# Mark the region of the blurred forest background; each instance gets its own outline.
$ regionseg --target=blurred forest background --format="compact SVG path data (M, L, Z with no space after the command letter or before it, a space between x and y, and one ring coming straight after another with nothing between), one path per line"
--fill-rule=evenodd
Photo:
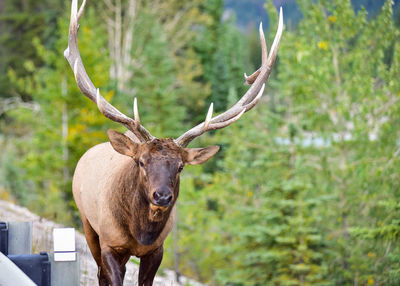
M205 165L186 168L182 175L178 215L178 231L168 238L162 267L177 268L181 273L211 285L400 285L400 20L399 1L347 0L290 1L278 0L195 0L189 1L167 0L89 0L82 20L79 35L80 51L89 75L105 97L122 111L131 115L133 97L138 98L143 125L158 137L175 137L202 120L211 101L218 112L224 111L248 89L243 84L243 72L250 73L260 65L260 51L257 29L259 19L270 23L266 38L270 46L276 29L278 5L283 6L286 25L276 63L263 98L257 107L227 128L201 137L189 146L221 145L221 152ZM78 159L90 147L106 140L106 130L112 128L124 131L122 127L103 117L93 103L82 95L77 88L71 70L63 56L67 43L70 2L61 0L1 0L0 9L0 198L16 202L47 218L69 225L81 226L71 191L71 178Z

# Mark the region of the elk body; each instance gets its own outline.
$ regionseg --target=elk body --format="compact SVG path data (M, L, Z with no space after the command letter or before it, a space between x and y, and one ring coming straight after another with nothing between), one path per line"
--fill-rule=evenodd
M257 104L263 94L265 83L268 79L275 60L283 28L282 10L280 12L278 29L269 55L268 55L263 32L260 24L260 35L262 51L262 64L259 70L249 76L245 76L246 83L252 85L244 96L232 107L218 116L212 117L212 103L205 120L176 139L157 139L140 124L136 98L134 102L134 119L128 117L120 112L102 97L89 78L82 63L77 42L78 23L84 11L86 0L82 4L79 10L77 0L72 0L68 46L64 54L74 72L75 79L82 93L95 102L103 115L126 126L129 130L124 134L112 130L108 131L109 142L97 145L86 152L78 162L73 179L73 195L80 213L87 242L99 269L98 273L99 285L122 285L125 273L125 265L132 254L140 258L139 280L138 285L152 285L154 277L161 262L163 254L163 243L174 223L174 207L179 194L179 181L180 173L185 165L196 165L205 162L219 150L218 146L203 148L185 148L193 139L208 131L223 128L234 122Z

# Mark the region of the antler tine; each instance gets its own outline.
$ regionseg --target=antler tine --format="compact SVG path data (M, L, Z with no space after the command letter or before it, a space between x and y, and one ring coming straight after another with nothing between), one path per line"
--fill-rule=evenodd
M83 1L77 15L77 21L78 23L84 11L84 9L86 5L86 0L83 0Z
M245 75L246 82L253 85L249 89L237 103L229 109L221 114L213 118L207 123L201 123L186 132L174 141L181 146L185 147L195 138L207 131L218 129L225 127L237 120L246 112L252 109L259 101L263 93L265 86L265 84L269 77L276 58L279 45L283 30L283 17L282 8L280 8L279 18L277 31L271 48L271 53L268 55L265 39L261 23L259 28L262 56L262 64L260 68L250 76Z
M283 18L282 7L280 7L280 11L279 15L278 26L275 38L271 47L271 53L269 57L268 58L268 66L272 67L275 61L277 54L279 45L283 30Z
M251 109L258 103L262 96L265 88L265 84L263 84L260 90L255 98L249 103L245 105L246 111L250 110Z
M212 118L213 108L213 103L211 103L204 123L202 130L203 128L203 131L206 131L207 130Z
M79 21L84 11L86 0L83 0L82 4L78 12L78 0L72 0L68 44L67 48L64 52L64 56L69 63L74 73L75 79L78 86L82 93L98 105L98 107L102 114L108 118L125 126L135 134L142 143L153 139L154 138L144 127L140 125L140 121L136 124L135 120L130 118L121 112L108 102L101 96L99 90L94 85L87 74L80 55L78 44L77 35L79 27Z
M260 40L262 51L262 66L265 65L266 62L268 58L268 49L266 44L265 35L264 35L262 22L260 22L259 29Z
M249 76L248 77L246 73L244 73L245 82L243 83L246 85L250 85L254 83L254 82L257 78L261 71L261 69L259 69L254 72L254 73Z
M265 65L265 64L268 59L268 51L265 39L265 34L264 36L262 22L260 22L259 29L260 40L262 51L262 66ZM246 73L244 73L245 83L246 85L250 85L254 83L261 71L261 68L260 68L248 77Z
M137 105L137 99L135 96L134 101L134 119L136 124L139 125L140 125L140 118Z
M238 120L247 110L246 111L246 107L244 107L237 115L233 117L228 120L221 122L219 122L211 124L210 125L207 131L210 130L214 130L218 129L223 128Z

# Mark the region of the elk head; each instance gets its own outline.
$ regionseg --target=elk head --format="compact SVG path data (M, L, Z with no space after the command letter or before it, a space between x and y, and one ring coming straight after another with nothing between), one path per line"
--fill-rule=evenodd
M259 101L263 93L265 84L268 79L275 61L283 29L282 8L280 12L278 29L269 56L261 23L259 31L262 53L262 63L260 68L250 76L245 75L245 83L252 85L238 102L223 113L213 117L213 104L211 103L204 121L186 132L176 139L158 139L151 135L149 131L141 125L136 98L134 100L134 119L123 114L103 98L90 79L86 72L78 49L77 34L79 27L78 23L84 10L86 0L84 0L79 10L77 0L73 0L71 12L71 18L69 32L68 48L64 51L64 55L73 70L77 84L83 94L96 103L101 113L108 118L125 126L137 137L139 142L135 142L128 137L115 131L108 131L110 141L114 149L121 154L132 157L139 168L139 176L149 204L154 208L160 210L168 209L175 201L178 195L179 175L184 165L194 165L203 163L219 150L219 146L213 146L206 148L185 148L192 140L208 131L223 128L238 120L244 113L252 109Z
M131 157L135 163L133 167L136 171L135 181L139 184L139 191L141 196L150 207L149 219L156 221L162 218L162 214L173 206L179 194L179 180L180 174L185 165L195 165L203 163L215 154L219 150L219 146L213 146L206 148L184 148L177 145L173 139L159 139L155 138L150 141L142 143L137 143L125 135L113 130L108 130L108 136L111 144L115 151L123 155Z

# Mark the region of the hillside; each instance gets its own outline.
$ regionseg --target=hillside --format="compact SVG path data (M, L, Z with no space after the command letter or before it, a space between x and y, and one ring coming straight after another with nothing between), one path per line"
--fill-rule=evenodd
M225 18L235 15L237 25L242 30L246 30L252 26L256 26L261 20L266 26L268 22L268 15L263 7L267 0L224 0ZM295 0L273 0L275 7L278 7L282 6L285 14L285 21L287 26L294 28L302 17L302 15ZM377 14L385 1L381 0L352 0L353 7L357 11L364 7L365 7L371 17ZM394 0L394 10L398 13L400 0Z

